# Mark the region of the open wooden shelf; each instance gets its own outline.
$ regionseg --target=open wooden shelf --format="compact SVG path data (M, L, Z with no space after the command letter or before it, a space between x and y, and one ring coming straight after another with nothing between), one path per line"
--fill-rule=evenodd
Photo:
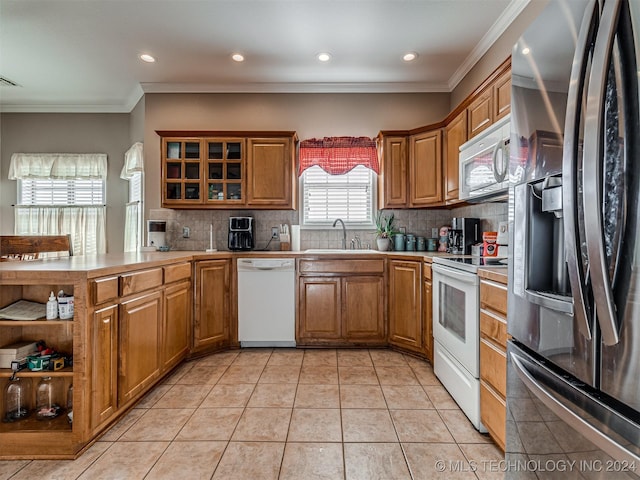
M69 377L73 376L73 367L64 367L66 368L56 371L50 371L46 370L40 371L31 371L27 369L17 372L15 376L22 377L48 377L46 376L55 377ZM0 378L5 377L11 377L14 372L10 369L0 369Z
M38 420L34 411L26 418L22 420L14 422L8 422L0 421L0 433L11 432L11 433L20 432L22 433L27 432L43 433L52 432L68 431L70 434L72 430L72 425L68 420L66 409L63 409L62 414L53 419L47 420Z
M42 320L42 319L30 321L10 320L2 319L0 322L0 326L40 326L69 325L73 325L73 319L67 320Z

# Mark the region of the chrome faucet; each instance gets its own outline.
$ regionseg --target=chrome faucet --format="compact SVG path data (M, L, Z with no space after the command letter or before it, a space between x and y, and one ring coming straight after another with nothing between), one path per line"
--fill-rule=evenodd
M342 245L342 249L345 250L346 250L346 228L344 223L342 219L339 218L335 220L333 224L333 227L336 227L337 223L340 222L342 226L343 232Z

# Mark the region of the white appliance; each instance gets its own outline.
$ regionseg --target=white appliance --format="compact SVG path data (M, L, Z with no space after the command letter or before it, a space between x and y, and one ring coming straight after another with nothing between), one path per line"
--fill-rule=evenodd
M147 223L147 236L148 246L155 249L166 246L166 221L148 220Z
M267 258L249 257L237 259L238 295L238 337L241 347L292 347L296 346L295 337L295 260L291 258Z
M460 199L470 200L484 198L489 196L506 195L509 184L509 155L510 133L510 116L508 115L468 141L460 147L459 164L459 191Z
M457 258L435 257L433 261L433 324L434 346L434 372L475 427L481 432L487 431L480 419L479 343L479 281L476 270L481 266L507 266L502 263L503 259L478 257L474 258Z

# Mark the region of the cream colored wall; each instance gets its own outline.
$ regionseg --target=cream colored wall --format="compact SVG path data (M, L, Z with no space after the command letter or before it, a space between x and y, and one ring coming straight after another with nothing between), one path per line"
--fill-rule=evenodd
M442 120L449 113L449 94L432 94L146 94L145 102L145 219L150 209L158 209L161 201L160 180L160 139L155 130L279 130L296 131L300 139L328 136L376 136L380 129L410 129Z
M509 26L501 36L454 89L451 94L451 100L450 109L452 110L456 107L471 93L503 62L511 55L513 46L532 21L536 18L549 2L549 0L530 0L529 4Z
M129 114L61 114L5 113L1 115L0 134L2 140L0 154L0 234L14 234L14 214L12 205L16 202L16 181L7 180L11 155L15 153L85 153L89 152L104 153L108 154L107 207L107 247L109 252L123 251L123 229L128 183L118 177L124 161L124 153L130 144Z

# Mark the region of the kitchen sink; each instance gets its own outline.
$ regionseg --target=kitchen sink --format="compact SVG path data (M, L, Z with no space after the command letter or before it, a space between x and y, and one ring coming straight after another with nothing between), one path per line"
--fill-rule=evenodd
M308 249L303 252L309 254L377 254L382 253L378 250L366 249L353 249L355 250L347 249Z

